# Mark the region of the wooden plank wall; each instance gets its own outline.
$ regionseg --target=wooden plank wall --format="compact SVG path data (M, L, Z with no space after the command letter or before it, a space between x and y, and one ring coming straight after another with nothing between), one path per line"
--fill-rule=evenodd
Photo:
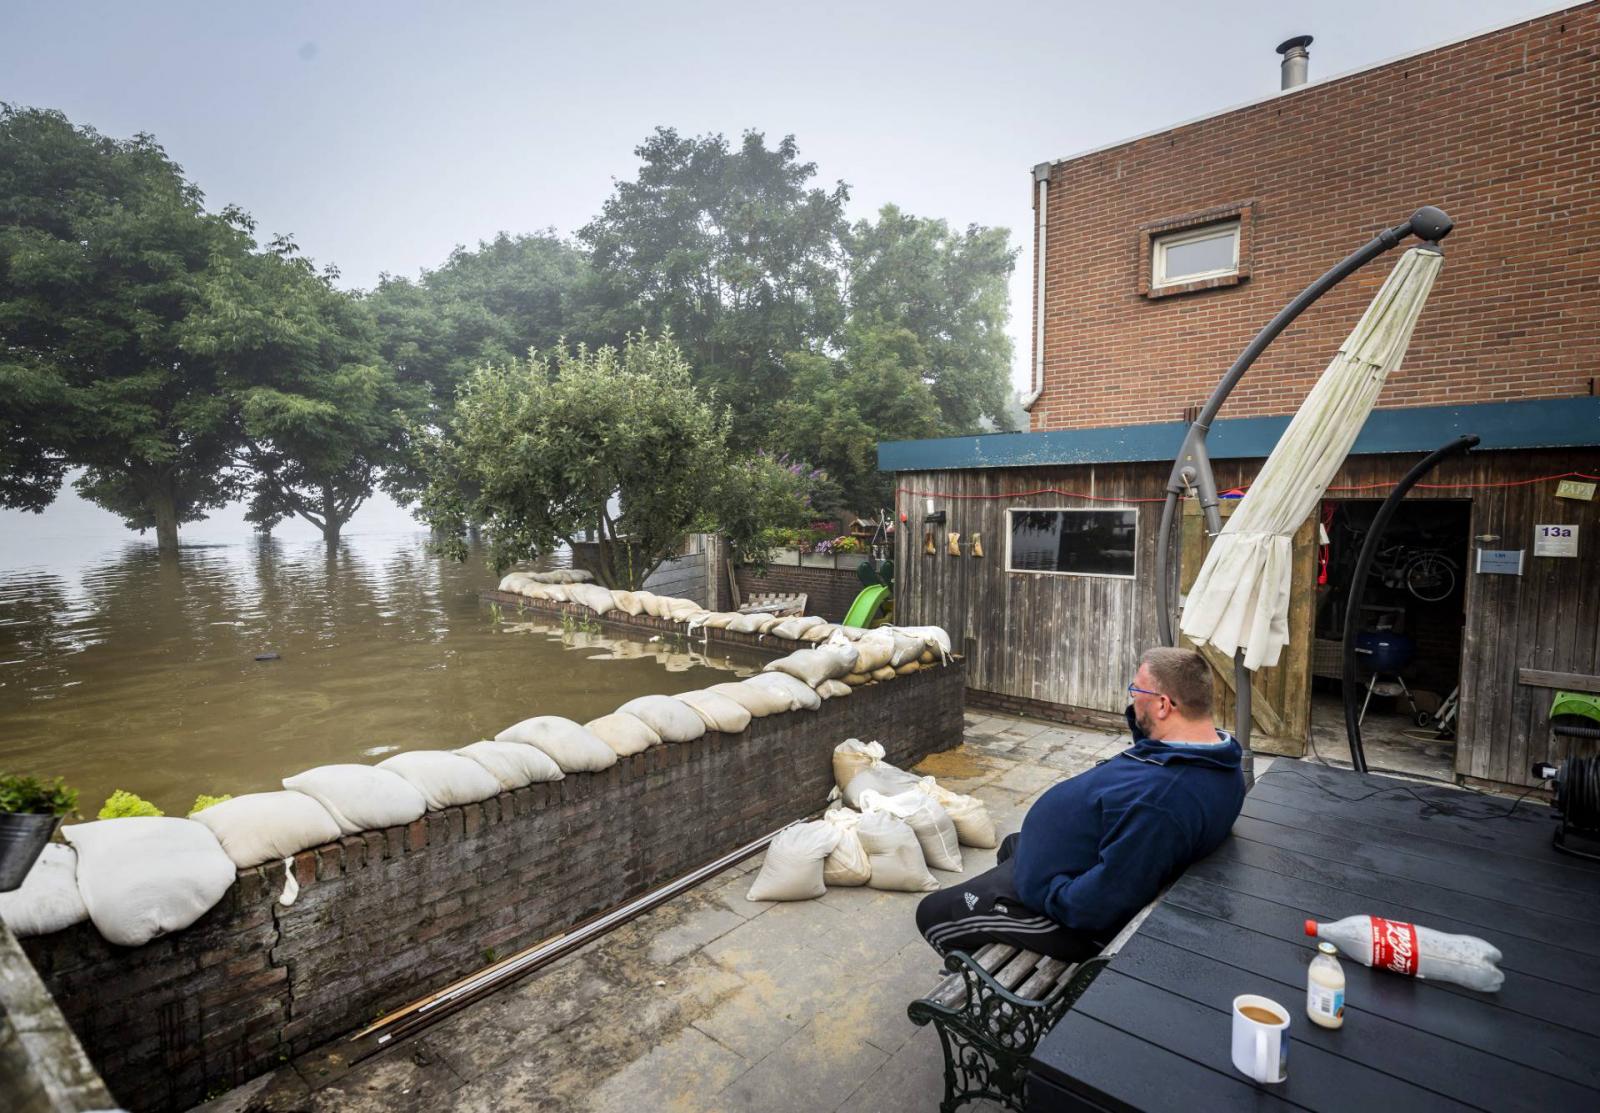
M1005 509L1009 507L1080 507L1121 505L1046 494L1012 498L971 498L1052 487L1114 499L1154 499L1162 493L1169 463L901 473L896 487L931 493L950 521L935 529L938 552L924 557L923 495L898 494L896 507L909 515L897 542L897 605L902 623L943 625L968 656L969 685L979 690L1119 713L1141 648L1157 643L1154 609L1153 559L1160 504L1140 502L1137 576L1132 580L1005 573ZM1489 547L1527 549L1526 574L1520 578L1480 575L1463 568L1467 595L1461 669L1462 703L1456 758L1457 774L1505 784L1530 785L1529 765L1562 755L1550 749L1546 718L1552 692L1517 682L1519 667L1600 675L1600 503L1555 499L1555 480L1532 480L1571 471L1600 475L1600 449L1485 452L1446 462L1412 498L1466 499L1472 503L1471 534L1499 536ZM1327 497L1382 499L1419 457L1407 455L1354 457L1336 474ZM1577 559L1533 558L1533 527L1540 523L1578 524L1580 547ZM1242 486L1255 478L1261 460L1219 461L1218 487ZM981 533L986 557L945 555L947 530Z

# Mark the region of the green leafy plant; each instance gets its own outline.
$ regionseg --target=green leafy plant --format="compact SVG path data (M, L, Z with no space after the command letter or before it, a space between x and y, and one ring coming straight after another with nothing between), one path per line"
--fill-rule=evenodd
M193 805L189 811L190 816L205 809L232 799L231 793L216 796L201 794L196 797Z
M45 782L32 777L17 775L0 776L0 813L67 815L74 813L77 806L78 796L77 791L68 787L60 777L51 782Z
M162 810L135 794L122 790L116 790L108 798L98 813L98 819L106 819L132 817L159 817L165 814Z

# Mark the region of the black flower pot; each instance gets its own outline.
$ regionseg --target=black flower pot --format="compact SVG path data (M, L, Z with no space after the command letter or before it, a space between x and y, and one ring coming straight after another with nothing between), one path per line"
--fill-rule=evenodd
M19 888L61 822L62 817L51 814L19 813L0 813L0 892L9 892Z

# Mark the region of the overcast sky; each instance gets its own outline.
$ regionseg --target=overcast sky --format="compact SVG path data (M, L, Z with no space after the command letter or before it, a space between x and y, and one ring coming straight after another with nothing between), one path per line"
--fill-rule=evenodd
M772 3L671 0L631 3L198 2L75 3L70 0L0 0L0 101L57 109L114 137L150 131L217 207L234 202L256 215L262 233L290 232L316 261L336 263L349 286L369 287L382 271L410 275L499 230L573 232L597 212L616 179L635 175L634 147L658 124L690 134L792 133L823 184L840 178L852 187L851 217L867 216L891 200L914 214L1008 228L1023 250L1012 290L1017 385L1028 381L1030 167L1266 95L1278 89L1278 41L1310 33L1313 81L1569 5L1532 0L1283 0L1017 3L1006 0Z

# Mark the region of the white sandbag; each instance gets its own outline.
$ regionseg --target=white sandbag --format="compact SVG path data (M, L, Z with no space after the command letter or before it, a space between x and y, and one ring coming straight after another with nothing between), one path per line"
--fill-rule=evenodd
M725 629L729 627L733 620L740 616L736 612L710 612L703 621L702 625L714 629Z
M774 636L790 640L799 640L803 634L815 627L825 625L825 620L819 616L793 616L784 619L774 627L771 632Z
M535 783L558 780L564 778L564 773L551 757L538 748L528 744L486 740L472 743L453 752L480 765L497 780L503 790L509 791Z
M523 743L537 747L553 759L564 773L600 771L616 763L618 755L610 746L575 721L559 716L536 716L517 723L496 734L496 741Z
M190 818L208 828L236 867L241 869L290 857L302 850L336 841L341 835L340 827L321 803L305 793L284 790L236 796L192 814Z
M499 781L478 763L466 757L445 750L418 750L396 754L378 763L377 768L386 769L399 775L421 792L431 811L478 802L497 795L502 791Z
M497 591L511 593L518 592L526 583L530 582L527 573L521 572L512 572L504 576L498 584Z
M730 621L726 629L732 632L750 634L758 634L760 629L767 616L756 614L740 613Z
M757 626L757 633L764 635L771 634L779 624L785 621L784 616L764 614L759 616L760 621Z
M593 583L594 577L590 571L579 568L569 568L559 571L563 578L562 582L569 584Z
M646 613L654 617L663 618L669 618L671 605L674 600L670 597L662 596L647 592L638 592L636 594L644 604Z
M792 710L792 702L787 693L781 693L769 686L749 684L745 682L727 682L709 686L705 691L725 696L748 711L753 718L759 718Z
M840 786L843 799L850 806L863 810L862 795L869 791L876 792L888 797L918 789L919 777L883 761L878 761L855 773L846 785Z
M833 628L830 632L830 640L842 639L849 642L857 642L870 631L859 627L850 627L841 625Z
M926 643L922 639L905 636L897 633L892 636L893 650L888 664L897 669L906 664L917 660L926 647Z
M825 893L823 861L839 843L841 831L837 825L821 820L799 823L780 831L769 844L762 867L747 895L750 901L787 901L812 899Z
M959 872L963 867L956 830L949 816L934 798L917 788L890 797L871 790L860 793L862 811L887 811L906 822L916 834L927 865L933 868Z
M801 637L802 641L815 644L821 644L830 642L832 633L838 628L825 622L804 632Z
M854 671L867 675L888 664L894 653L894 640L892 634L882 628L865 633L852 644L859 656Z
M731 734L742 733L749 725L752 715L743 705L725 695L707 690L697 690L675 695L676 699L692 708L702 719L708 729Z
M427 803L421 792L394 771L359 764L332 764L311 769L282 780L283 788L308 795L322 805L338 825L341 833L347 835L410 823L427 811Z
M857 738L850 738L834 747L832 758L832 767L835 783L842 792L857 773L883 761L886 751L878 741L864 742Z
M934 777L928 776L919 780L919 788L937 801L950 817L961 845L992 850L998 845L997 831L983 801L974 796L956 793L939 785Z
M834 808L825 813L824 820L839 829L840 837L836 846L824 861L823 876L825 885L832 887L858 886L867 884L871 875L871 862L860 840L857 828L861 819L860 813L847 808Z
M545 584L540 587L544 599L554 602L570 602L569 587L559 584Z
M208 827L191 820L166 817L132 817L99 821L64 827L63 834L77 851L77 884L90 920L106 941L123 946L140 946L157 936L189 927L220 900L237 877L237 869Z
M828 699L850 695L852 691L851 686L842 680L829 679L824 682L815 689L821 698Z
M48 843L19 888L7 893L0 893L0 919L18 938L53 933L87 920L89 915L79 890L76 878L77 855L71 846L53 842Z
M872 888L891 891L923 892L936 890L941 886L929 873L918 838L909 825L889 812L877 811L862 814L855 831L870 862L870 877L867 883Z
M811 686L789 674L781 672L765 672L746 679L743 683L763 686L779 693L788 700L790 710L817 710L821 705L821 698Z
M919 639L934 647L946 657L952 653L952 644L949 635L943 628L936 626L897 626L892 629L898 634Z
M795 677L813 688L827 679L838 679L853 671L856 655L848 646L825 646L819 648L798 650L785 657L769 662L764 667L763 672L781 672Z
M644 609L635 592L623 590L612 590L612 597L615 607L632 616L642 613Z
M567 589L568 599L572 602L581 604L599 615L604 615L616 608L612 593L609 589L593 584L575 584Z
M660 736L663 742L680 743L693 741L702 737L707 729L705 722L696 711L681 701L665 695L649 695L630 700L619 707L618 711L635 715Z
M676 622L689 622L696 618L710 613L704 607L692 600L684 599L674 599L669 601L666 615Z
M585 724L585 728L599 738L620 757L632 756L662 742L660 735L636 716L623 712L616 712L596 718Z

